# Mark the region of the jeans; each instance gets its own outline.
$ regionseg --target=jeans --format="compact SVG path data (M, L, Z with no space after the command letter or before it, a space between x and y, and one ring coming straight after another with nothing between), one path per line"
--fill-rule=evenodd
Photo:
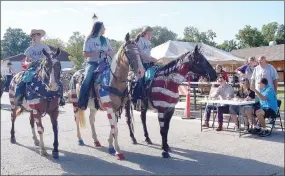
M88 62L85 68L84 79L81 86L79 94L78 103L78 107L81 109L85 110L87 108L89 96L89 92L90 84L92 83L93 77L93 73L95 69L99 66L99 64L95 62Z
M218 121L219 123L223 123L223 114L225 113L229 113L229 106L227 105L223 106L219 106L207 105L206 110L206 114L205 121L209 121L211 113L211 110L217 110L218 116Z

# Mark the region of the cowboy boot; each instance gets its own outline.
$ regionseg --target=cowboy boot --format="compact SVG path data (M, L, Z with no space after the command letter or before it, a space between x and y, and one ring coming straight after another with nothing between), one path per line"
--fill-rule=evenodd
M201 126L209 128L209 121L205 120L204 124Z
M218 131L222 131L223 129L223 123L221 122L219 122L219 125L217 129L215 130Z

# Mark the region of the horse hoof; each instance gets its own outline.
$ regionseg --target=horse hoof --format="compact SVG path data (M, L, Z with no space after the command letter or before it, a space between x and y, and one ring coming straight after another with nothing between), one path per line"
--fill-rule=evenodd
M95 142L95 147L101 147L101 145L99 141Z
M42 156L47 156L49 154L45 151L47 150L41 150L40 153Z
M145 140L147 143L147 144L152 145L153 144L151 140L149 138Z
M78 141L78 145L83 146L84 144L83 140L81 139L79 140Z
M109 148L108 151L110 154L114 155L116 152L114 148Z
M133 144L137 144L137 140L136 139L132 139Z
M59 157L59 153L54 151L52 151L52 155L54 159L58 159Z
M170 156L168 152L164 151L162 153L162 157L165 158L169 158Z
M40 142L38 141L34 141L35 146L39 146Z
M124 154L117 154L115 155L118 160L124 160L125 159Z
M13 145L14 143L15 145L16 141L15 137L11 137L10 141Z

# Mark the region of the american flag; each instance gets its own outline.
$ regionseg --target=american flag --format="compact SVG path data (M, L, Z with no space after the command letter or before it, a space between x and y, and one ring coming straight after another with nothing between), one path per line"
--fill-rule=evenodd
M40 98L49 99L57 97L60 97L60 92L58 91L51 91L47 89L47 87L41 80L38 76L35 76L32 80L32 81L26 84L26 88L25 97L28 103L31 107L36 109L40 107Z

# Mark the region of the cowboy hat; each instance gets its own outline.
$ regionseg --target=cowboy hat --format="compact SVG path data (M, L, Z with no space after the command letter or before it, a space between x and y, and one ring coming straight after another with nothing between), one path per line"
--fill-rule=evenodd
M41 38L42 37L47 33L43 30L39 29L32 29L30 35L31 36L34 34L40 34Z

